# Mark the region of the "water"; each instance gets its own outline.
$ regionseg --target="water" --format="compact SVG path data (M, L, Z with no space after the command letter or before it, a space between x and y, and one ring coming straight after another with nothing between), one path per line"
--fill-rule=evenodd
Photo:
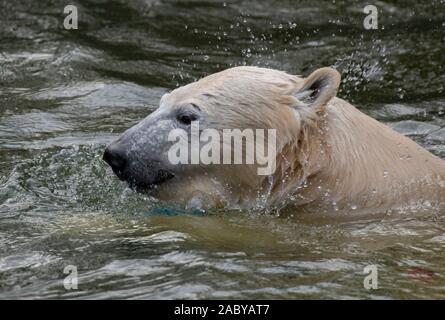
M363 30L363 8L367 3L360 1L272 1L268 3L249 1L147 1L76 1L79 11L79 30L62 29L64 1L0 1L0 298L386 298L445 298L445 218L434 212L364 221L314 221L282 217L254 212L187 212L172 205L166 205L127 189L100 158L105 145L156 108L159 98L167 91L214 72L235 65L259 65L304 75L319 67L333 65L342 73L343 81L339 95L358 106L361 110L409 136L438 156L445 158L445 29L443 1L388 1L375 3L380 10L378 31ZM77 266L79 276L77 290L65 290L63 269L69 265ZM365 290L363 268L377 265L379 290Z

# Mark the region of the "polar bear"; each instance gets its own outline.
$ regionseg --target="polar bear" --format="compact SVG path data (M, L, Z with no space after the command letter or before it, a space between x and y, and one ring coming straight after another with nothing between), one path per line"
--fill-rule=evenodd
M297 207L306 212L347 211L362 209L388 210L405 208L432 207L443 208L445 204L445 161L433 155L411 140L361 112L352 105L336 96L340 81L340 74L332 68L321 68L303 78L272 69L253 67L235 67L204 77L198 81L176 89L160 98L160 107L139 123L125 132L105 149L104 158L119 178L128 182L130 187L158 198L183 203L190 207L279 208L286 206ZM276 138L273 172L267 175L257 174L259 164L173 163L168 155L175 142L168 138L172 131L180 129L192 136L192 125L199 121L199 131L210 128L220 132L225 129L256 129L274 130ZM250 141L246 137L243 146Z

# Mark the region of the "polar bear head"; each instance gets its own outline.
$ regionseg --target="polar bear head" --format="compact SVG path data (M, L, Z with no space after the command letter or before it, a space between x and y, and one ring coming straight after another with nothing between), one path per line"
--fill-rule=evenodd
M188 201L198 193L214 198L247 198L271 191L271 185L293 170L292 175L298 176L298 169L294 162L300 159L299 141L305 131L316 130L327 104L336 94L340 81L340 74L332 68L322 68L315 71L305 79L276 70L254 67L235 67L208 76L198 81L176 89L160 98L160 107L136 125L126 131L106 148L104 158L119 178L128 182L131 187L139 191L148 192L161 198ZM224 140L224 133L229 131L243 135L237 147L233 139ZM258 138L261 132L264 146L262 162L257 156ZM242 161L233 161L236 152L241 149ZM232 162L223 160L225 154L229 154ZM263 170L263 174L258 170L267 167L274 170ZM306 133L305 139L311 139Z

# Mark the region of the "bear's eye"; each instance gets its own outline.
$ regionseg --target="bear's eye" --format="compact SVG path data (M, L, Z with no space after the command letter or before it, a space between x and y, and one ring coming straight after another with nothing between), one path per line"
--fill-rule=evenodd
M181 123L186 125L190 125L192 121L194 121L198 119L198 116L195 114L192 113L188 114L181 114L177 116L177 120Z

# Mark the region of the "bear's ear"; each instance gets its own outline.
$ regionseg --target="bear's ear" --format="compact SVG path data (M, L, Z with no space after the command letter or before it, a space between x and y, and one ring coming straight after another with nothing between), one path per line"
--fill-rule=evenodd
M315 113L323 110L326 105L336 94L340 84L341 76L336 70L328 67L318 69L305 78L301 86L293 95L298 101L296 106L294 107L297 111L305 113L306 112Z

